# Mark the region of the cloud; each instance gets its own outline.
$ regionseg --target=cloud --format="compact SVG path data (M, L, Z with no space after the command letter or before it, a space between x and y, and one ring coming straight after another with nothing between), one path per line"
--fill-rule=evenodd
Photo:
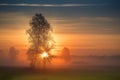
M115 21L115 19L111 17L80 17L80 21L84 21L93 22L111 22Z
M99 17L86 17L70 18L66 18L60 19L62 18L58 19L60 18L56 19L53 19L49 20L52 25L53 26L54 26L55 31L59 33L89 33L104 34L119 34L119 24L117 19L112 17L101 17L97 16Z
M118 20L116 18L110 17L103 17L99 16L95 17L87 17L89 16L83 17L85 16L81 17L63 17L57 16L59 17L53 16L51 16L47 15L46 17L48 21L53 27L55 33L83 33L87 34L87 33L91 34L95 33L96 34L120 34L119 29L120 31ZM10 12L8 13L0 13L0 29L1 29L0 31L7 30L20 30L27 29L29 26L29 22L31 19L33 15L31 14L27 14L16 12L17 13L13 12L15 13L11 12Z
M0 6L27 6L36 7L34 6L39 7L75 7L79 6L83 7L92 6L103 6L107 4L23 4L25 3L19 4L13 4L1 3Z

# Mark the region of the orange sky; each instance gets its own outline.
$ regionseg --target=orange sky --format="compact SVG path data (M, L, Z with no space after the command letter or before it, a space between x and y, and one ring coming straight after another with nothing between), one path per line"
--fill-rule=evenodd
M55 53L59 53L62 48L64 47L68 47L70 50L71 54L85 55L92 54L97 55L101 55L108 54L106 55L116 54L120 54L120 34L115 33L116 28L115 30L112 25L111 22L115 22L116 21L112 18L106 17L73 17L75 18L67 17L67 18L56 16L45 16L53 28L53 34L56 44L56 46ZM30 21L33 15L26 15L22 13L15 13L9 12L11 13L0 13L1 17L0 19L1 21L5 21L4 23L0 24L0 49L5 49L3 48L9 49L9 47L14 46L20 50L20 51L23 50L27 51L27 50L29 47L28 41L28 37L26 33L26 30L30 27L29 24ZM107 27L105 26L109 26L109 28ZM102 24L99 24L100 23Z
M2 49L6 54L11 46L13 46L20 51L19 52L18 60L22 63L27 64L23 62L25 62L27 58L25 53L26 53L29 48L28 37L26 33L26 30L30 27L29 23L33 16L37 13L42 13L48 21L53 28L53 36L55 40L55 48L52 54L56 54L54 55L60 54L63 47L68 47L66 48L70 49L70 54L73 55L102 55L120 55L120 18L119 13L120 13L117 2L113 0L111 1L106 0L102 1L102 0L97 1L93 0L94 1L86 0L58 0L54 1L50 0L47 1L43 0L37 0L37 2L32 0L23 1L13 0L14 1L1 0L0 9L0 47L1 53L2 53ZM59 63L60 64L64 63L64 60L57 59L53 61L55 64ZM0 55L4 55L5 54L1 54L0 53ZM117 5L116 7L114 6Z
M70 30L68 26L71 26L71 24L73 24L72 26L76 25L77 24L72 23L70 24L63 24L57 23L62 20L57 20L56 21L57 18L56 17L54 21L48 18L48 20L50 20L50 23L53 28L53 36L55 40L55 49L54 49L52 54L56 55L60 54L63 47L66 47L70 49L70 54L73 55L120 55L120 34L109 34L101 33L101 34L94 32L96 33L85 33L84 31L90 32L89 31L90 27L88 30L82 30L80 29L82 33L74 33L76 32L74 28L75 27L70 27ZM2 26L7 27L5 28L1 28L0 31L0 49L3 49L7 54L10 47L13 46L17 49L18 49L20 54L19 55L17 59L17 61L18 61L16 65L27 65L28 67L29 61L28 63L27 57L25 53L26 53L29 47L28 36L26 33L26 31L29 27L29 25L30 17L20 16L14 18L19 21L13 22L16 24L11 24L9 25L14 27L9 28L9 26L7 23ZM67 64L65 59L53 59L52 63L52 67L58 67L58 68L63 66L65 67ZM80 26L82 25L78 25L77 26L83 27L86 25ZM26 22L22 21L23 19L27 21ZM94 29L92 30L92 29L90 30L95 31ZM65 22L64 21L64 20L61 21ZM18 26L18 28L15 27ZM87 22L86 24L88 24ZM64 65L65 63L66 65ZM19 22L21 23L18 23ZM79 32L79 29L78 30Z
M77 50L81 49L85 50L89 49L93 49L97 50L102 49L115 50L119 51L120 49L119 44L120 46L120 35L113 35L115 34L111 35L107 34L106 35L100 34L68 34L62 33L64 34L60 33L62 34L58 33L54 33L53 35L56 42L55 45L57 46L55 47L57 52L58 49L58 51L62 49L63 47L67 47L71 49L72 54L75 54L72 52L76 52L73 50ZM0 34L0 45L1 43L0 47L1 49L4 48L8 48L12 46L15 46L16 48L25 50L29 47L28 38L26 34L25 29L21 30L7 30L3 32L5 33Z

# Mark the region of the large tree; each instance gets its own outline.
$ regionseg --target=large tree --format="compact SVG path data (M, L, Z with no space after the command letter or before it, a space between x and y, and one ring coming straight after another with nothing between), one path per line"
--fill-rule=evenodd
M51 56L51 51L54 47L54 41L52 35L52 28L48 22L42 14L35 14L32 18L32 20L30 22L30 27L27 31L27 32L29 35L30 48L28 50L27 55L28 53L28 58L30 61L31 67L34 67L35 68L42 64L42 59L40 59L40 56L38 56L45 52L50 56ZM51 57L47 58L45 58L43 62L46 63L46 62L50 62Z

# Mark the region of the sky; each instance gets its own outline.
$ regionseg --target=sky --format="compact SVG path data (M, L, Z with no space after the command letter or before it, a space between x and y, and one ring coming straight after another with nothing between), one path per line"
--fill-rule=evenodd
M70 50L71 54L76 55L113 55L120 54L120 4L119 6L120 1L118 0L0 0L0 49L7 49L12 46L14 46L21 50L27 50L29 46L28 39L28 35L27 37L26 30L30 27L29 23L32 17L36 13L42 13L46 18L51 25L53 29L53 35L56 42L56 52L60 53L60 50L64 47L68 47Z

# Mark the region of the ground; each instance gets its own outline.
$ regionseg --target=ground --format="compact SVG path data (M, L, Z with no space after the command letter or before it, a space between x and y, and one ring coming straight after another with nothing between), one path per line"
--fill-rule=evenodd
M103 70L102 71L100 70L46 70L42 71L44 70L37 71L26 68L0 68L0 80L120 80L120 71L118 70L105 70L107 71Z

